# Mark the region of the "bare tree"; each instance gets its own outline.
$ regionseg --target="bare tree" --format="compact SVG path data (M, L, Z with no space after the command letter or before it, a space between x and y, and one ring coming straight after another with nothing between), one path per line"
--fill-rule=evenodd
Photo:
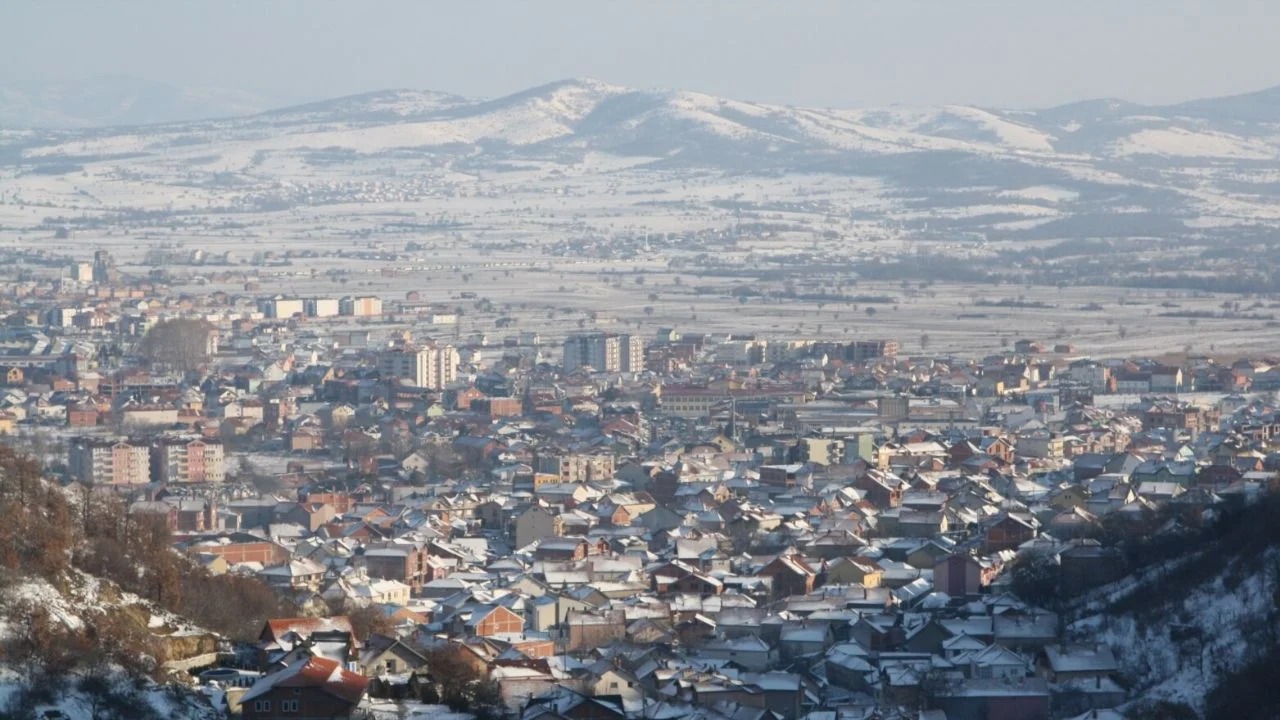
M139 343L137 350L139 355L152 365L184 371L196 369L208 362L210 355L210 337L214 327L203 319L174 319L161 322L151 328Z

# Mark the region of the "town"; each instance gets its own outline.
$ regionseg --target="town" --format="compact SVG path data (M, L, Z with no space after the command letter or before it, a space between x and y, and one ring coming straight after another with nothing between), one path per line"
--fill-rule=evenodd
M0 348L0 433L73 496L118 503L127 518L156 525L173 551L211 576L235 576L267 586L289 612L260 618L253 637L220 636L164 663L171 677L206 690L216 710L242 718L393 717L425 703L483 717L590 720L806 720L1120 717L1135 697L1202 663L1209 639L1181 642L1155 660L1099 616L1099 601L1121 597L1125 578L1160 574L1163 538L1219 534L1280 487L1279 360L1261 356L1183 353L1149 357L1089 357L1066 341L1027 337L985 356L907 351L894 337L770 337L670 327L651 334L577 326L548 337L534 331L457 333L460 306L485 303L483 296L284 295L256 285L238 293L174 293L160 282L120 273L107 251L5 288Z

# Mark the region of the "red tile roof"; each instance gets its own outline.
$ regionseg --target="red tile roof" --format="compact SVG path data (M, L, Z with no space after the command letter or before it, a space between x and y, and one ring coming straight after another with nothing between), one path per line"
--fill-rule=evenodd
M318 631L340 631L354 634L354 630L349 619L345 616L335 616L327 618L295 618L268 620L261 639L279 639L291 631L304 638Z
M354 705L362 699L368 686L368 679L357 673L345 669L336 661L321 657L309 657L300 659L284 669L261 679L240 699L242 703L264 695L277 687L318 689Z

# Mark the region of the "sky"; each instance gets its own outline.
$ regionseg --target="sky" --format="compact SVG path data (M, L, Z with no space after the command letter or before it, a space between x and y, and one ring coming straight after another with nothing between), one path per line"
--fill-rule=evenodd
M1280 25L1280 2L1232 0L1010 0L771 0L702 1L698 0L366 0L342 2L319 0L6 0L0 3L0 82L27 86L119 75L183 86L208 86L253 92L276 105L394 87L440 90L473 96L497 96L568 77L591 77L626 86L692 89L743 100L830 107L959 103L996 107L1040 107L1102 96L1155 104L1280 86L1280 45L1271 37Z

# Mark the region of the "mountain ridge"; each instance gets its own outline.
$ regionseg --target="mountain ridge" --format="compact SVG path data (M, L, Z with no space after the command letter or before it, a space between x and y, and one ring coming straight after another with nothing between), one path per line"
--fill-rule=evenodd
M742 101L686 90L628 88L589 78L570 78L490 99L399 88L288 106L241 117L141 126L0 133L0 165L17 174L58 175L81 172L117 178L124 162L153 182L277 192L274 187L316 183L318 171L343 184L351 172L397 173L396 184L423 173L445 182L525 169L555 184L564 173L610 182L606 176L623 167L656 172L784 175L822 174L873 179L910 218L928 210L931 227L958 233L995 232L1033 239L1078 234L1201 232L1208 227L1280 219L1274 202L1280 191L1269 170L1280 154L1280 90L1227 98L1220 113L1209 100L1191 109L1161 109L1113 100L1086 101L1043 110L995 110L963 105L850 109L810 108ZM1028 209L1026 193L1070 199ZM1259 110L1276 105L1274 116Z
M537 99L548 94L571 92L602 95L603 99L626 94L681 96L696 95L747 106L796 109L833 114L855 112L918 111L923 109L966 108L1004 118L1045 119L1053 122L1089 116L1099 120L1140 113L1189 116L1202 119L1206 114L1225 114L1234 118L1258 122L1278 120L1274 110L1280 109L1280 85L1243 93L1186 100L1176 103L1148 105L1117 98L1088 99L1042 108L1016 109L965 104L935 105L893 105L865 108L801 108L791 105L739 101L681 89L624 87L591 77L564 78L493 98L473 97L449 92L412 88L386 88L299 103L274 105L251 93L217 88L186 88L125 77L50 85L37 91L0 85L0 126L34 129L104 129L117 126L156 125L294 114L346 107L356 112L360 103L376 103L390 97L431 99L426 108L400 116L413 117L463 110L473 114ZM150 111L135 106L150 94L155 102L187 105ZM66 105L83 106L78 115ZM23 116L45 122L16 121Z

